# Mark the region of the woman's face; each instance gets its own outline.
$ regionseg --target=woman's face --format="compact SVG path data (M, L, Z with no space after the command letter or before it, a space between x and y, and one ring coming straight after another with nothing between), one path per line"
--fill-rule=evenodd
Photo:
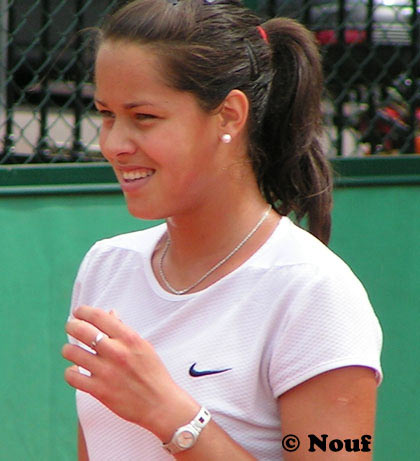
M100 135L100 144L103 155L110 162L121 185L131 214L139 218L152 219L163 218L190 211L206 201L219 190L226 165L226 160L220 149L220 127L217 114L210 114L203 111L192 94L171 89L165 82L160 70L163 69L158 57L146 47L126 42L105 41L99 48L96 64L96 86L95 103L103 119Z

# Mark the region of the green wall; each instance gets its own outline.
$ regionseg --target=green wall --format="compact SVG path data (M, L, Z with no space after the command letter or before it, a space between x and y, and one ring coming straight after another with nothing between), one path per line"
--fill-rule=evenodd
M135 230L150 224L136 220L127 213L122 196L118 193L0 196L0 308L1 318L0 353L0 408L1 414L0 461L63 461L75 459L75 419L73 391L64 383L62 375L66 364L59 354L65 340L64 327L67 315L72 283L81 258L95 240L122 232ZM418 368L419 346L418 336L419 314L420 246L419 241L420 217L420 186L400 186L354 187L336 189L335 194L334 225L331 247L345 259L365 283L384 330L383 366L385 378L379 392L375 459L379 461L416 460L420 449L417 427L419 416Z

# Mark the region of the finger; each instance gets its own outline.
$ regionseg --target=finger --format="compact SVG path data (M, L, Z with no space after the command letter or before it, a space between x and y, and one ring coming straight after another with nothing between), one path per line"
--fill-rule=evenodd
M69 344L65 344L62 349L62 356L67 360L74 363L75 365L79 366L93 374L98 375L100 371L103 366L103 361L100 357L93 353L86 350L81 347L75 345Z
M85 305L77 308L74 313L74 317L89 323L112 338L123 338L128 328L114 315L111 315L107 312L101 309Z
M78 366L74 365L65 370L64 377L67 383L71 386L77 389L91 394L94 389L95 384L95 380L91 377L86 375L79 372Z
M121 321L118 311L115 309L111 309L109 312L110 315L114 317L120 321Z
M103 343L105 339L108 339L106 334L105 334L89 323L85 321L75 318L67 322L66 327L66 331L69 335L87 346L92 350L98 351L100 347L103 350Z

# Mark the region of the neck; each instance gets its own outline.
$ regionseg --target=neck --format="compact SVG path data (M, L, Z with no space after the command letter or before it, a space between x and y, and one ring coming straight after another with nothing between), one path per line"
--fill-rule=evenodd
M168 253L173 263L185 265L193 264L197 261L215 260L219 256L223 257L231 251L253 228L267 209L267 204L262 198L254 203L248 202L235 204L231 206L227 203L219 203L214 206L199 210L187 216L178 216L167 220L168 231L171 241L170 251Z
M189 208L167 219L168 233L171 244L167 247L167 238L163 239L155 250L152 261L155 274L164 287L165 283L160 275L162 267L167 281L177 290L185 289L196 282L214 266L229 255L247 236L253 229L268 209L268 205L261 195L257 187L248 182L246 187L242 187L240 191L234 191L235 183L231 183L221 190L216 190L214 194L208 194L211 200L200 200L199 206ZM246 261L268 238L276 227L280 217L275 211L271 210L253 235L227 261L193 289L189 292L198 291L215 282L229 273Z

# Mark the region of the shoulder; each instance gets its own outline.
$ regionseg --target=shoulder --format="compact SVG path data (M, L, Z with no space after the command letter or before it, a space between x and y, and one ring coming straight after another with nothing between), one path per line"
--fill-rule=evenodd
M338 310L341 314L346 311L345 305L348 313L361 309L365 310L370 304L365 288L348 264L330 249L307 231L300 228L287 219L283 224L284 228L278 238L278 247L277 258L274 264L284 275L291 294L298 304L295 308L295 314L306 307L312 310L315 315Z
M272 266L268 271L271 275L271 298L278 301L278 315L284 328L281 334L281 341L290 340L289 345L292 349L297 340L296 335L303 341L307 337L307 345L309 349L322 338L328 338L326 347L333 346L337 340L346 349L355 338L363 344L361 337L374 339L378 345L382 340L378 321L366 290L362 283L349 266L337 255L317 239L304 230L299 228L289 220L285 220L283 228L273 243L277 250L273 247L268 256L272 261ZM285 332L290 332L290 337Z
M109 238L103 239L95 243L93 248L98 249L110 249L110 248L141 252L149 250L152 245L153 247L166 230L166 224L159 224L139 231L122 234Z
M379 357L382 344L382 336L381 329L365 288L347 264L331 250L307 232L288 220L283 223L284 228L277 238L278 251L270 253L274 265L272 272L277 275L276 292L279 300L278 307L278 328L272 337L274 349L271 372L272 384L278 396L297 384L318 374L336 368L352 365L362 365L376 369L379 381L381 375Z
M166 228L166 224L160 224L149 228L138 231L118 235L113 237L100 240L95 243L88 252L86 256L89 256L118 251L122 251L140 253L147 253L152 250L165 231Z
M86 254L79 269L79 278L97 269L102 271L107 267L115 267L125 261L129 261L134 260L138 262L149 258L154 249L156 244L166 230L166 224L160 224L140 231L137 231L119 235L97 241L89 250Z
M352 280L356 282L357 278L349 267L341 258L314 236L307 231L299 227L286 217L282 217L279 225L267 243L260 255L255 258L254 265L281 272L292 278L311 279L340 278L346 280Z

